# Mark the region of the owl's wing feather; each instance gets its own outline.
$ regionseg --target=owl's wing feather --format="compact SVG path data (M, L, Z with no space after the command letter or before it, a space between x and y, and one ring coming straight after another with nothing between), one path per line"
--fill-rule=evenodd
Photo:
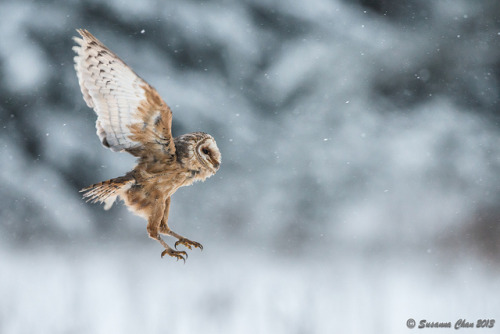
M126 151L136 156L142 157L158 152L171 156L175 155L175 146L171 135L172 112L155 89L133 72L133 70L89 32L80 28L78 32L82 38L73 37L77 44L73 49L76 53L74 60L79 83L84 99L89 107L94 109L97 115L96 127L98 135L103 145L114 151Z

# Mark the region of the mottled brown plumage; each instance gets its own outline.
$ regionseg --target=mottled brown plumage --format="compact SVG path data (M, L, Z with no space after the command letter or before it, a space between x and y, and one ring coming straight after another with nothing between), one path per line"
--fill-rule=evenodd
M148 220L147 230L150 237L160 242L165 249L161 255L167 254L176 258L185 260L187 253L170 248L159 235L169 235L177 239L175 247L181 244L188 248L195 247L202 249L202 244L187 239L171 230L168 225L168 219L171 195L180 187L190 185L196 181L203 181L217 172L221 161L221 155L214 139L206 133L196 132L173 138L171 132L172 112L154 88L139 77L117 56L86 30L77 30L82 37L73 39L79 44L72 49L76 52L75 67L84 99L89 107L93 108L97 115L96 127L98 135L103 145L114 151L125 151L137 157L139 161L132 171L123 176L95 184L82 190L89 201L105 203L105 209L109 209L117 198L122 199L130 210Z

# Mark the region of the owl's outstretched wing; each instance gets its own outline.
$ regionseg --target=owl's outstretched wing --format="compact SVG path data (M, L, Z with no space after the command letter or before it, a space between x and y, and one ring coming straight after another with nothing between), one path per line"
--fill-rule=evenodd
M78 32L82 38L73 37L78 45L72 48L77 54L74 59L76 71L83 96L88 106L94 109L98 117L96 123L97 133L103 145L114 151L126 151L138 157L144 157L156 152L171 156L175 155L175 147L171 133L172 113L170 109L155 89L138 76L133 70L89 32L80 28Z

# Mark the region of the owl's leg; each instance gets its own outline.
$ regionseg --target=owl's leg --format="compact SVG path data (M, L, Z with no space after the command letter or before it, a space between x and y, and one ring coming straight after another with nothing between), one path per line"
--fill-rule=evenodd
M189 249L192 249L192 247L199 248L203 251L203 246L199 243L188 239L176 233L170 229L168 225L168 221L170 201L170 197L166 200L165 205L164 214L159 227L159 233L172 236L179 240L175 243L175 249L180 243Z
M164 207L163 203L156 203L153 209L153 211L148 220L147 230L150 238L157 240L165 249L161 254L161 258L162 257L167 254L173 257L177 258L177 260L181 259L185 261L188 256L185 251L180 251L174 250L168 246L160 236L158 232L159 232L159 226L162 220L163 210L164 212Z

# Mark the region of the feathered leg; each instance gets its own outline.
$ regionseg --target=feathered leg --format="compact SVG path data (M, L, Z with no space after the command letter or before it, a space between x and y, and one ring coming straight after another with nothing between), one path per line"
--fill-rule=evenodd
M161 221L164 213L165 203L161 200L156 200L155 204L148 220L147 230L150 238L157 240L165 249L161 254L161 258L166 254L167 254L178 259L181 259L185 261L188 256L186 252L182 251L178 251L174 250L168 246L160 236L158 232Z
M199 248L203 251L203 246L199 243L188 239L176 233L169 228L168 223L169 212L170 202L170 198L169 196L165 202L164 214L159 227L159 232L162 234L169 235L179 240L175 244L175 249L180 244L190 249L193 247Z

